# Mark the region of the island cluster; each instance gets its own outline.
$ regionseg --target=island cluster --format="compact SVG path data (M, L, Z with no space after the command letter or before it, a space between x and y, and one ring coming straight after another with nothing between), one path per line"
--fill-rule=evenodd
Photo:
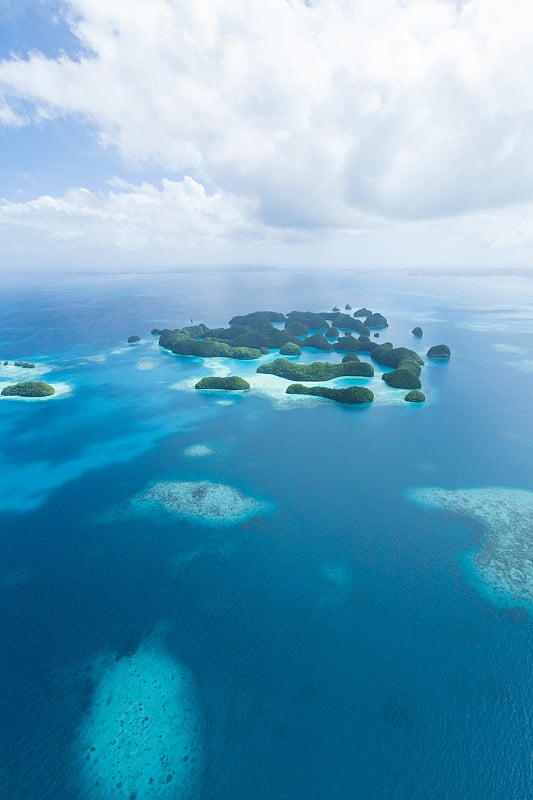
M364 306L354 311L347 303L343 312L336 306L329 312L293 311L286 313L271 311L256 311L231 318L227 327L211 328L201 323L174 329L153 329L151 334L159 336L160 347L177 355L204 358L222 357L242 361L256 360L277 350L279 354L273 361L257 366L257 373L274 375L294 382L286 387L286 394L302 394L322 397L349 404L365 404L373 401L374 393L367 387L358 385L336 388L319 385L340 377L371 378L375 375L372 363L360 361L358 354L364 354L385 369L381 377L390 387L408 390L404 400L413 403L423 402L426 398L422 391L421 374L424 361L416 351L407 347L396 347L390 342L379 343L372 340L388 327L387 317ZM251 384L239 375L223 376L205 376L194 387L199 390L247 391ZM339 364L320 360L306 365L297 361L305 348L345 354ZM440 343L429 348L426 356L431 359L450 359L450 348ZM418 326L410 331L415 338L421 339L424 331ZM138 341L140 337L132 336L127 341Z

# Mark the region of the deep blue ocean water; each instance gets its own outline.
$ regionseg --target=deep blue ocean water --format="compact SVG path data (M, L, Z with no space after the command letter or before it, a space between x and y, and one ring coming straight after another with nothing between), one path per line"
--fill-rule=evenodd
M462 555L478 546L484 532L467 518L424 511L406 499L406 490L427 485L453 489L499 486L533 489L533 307L530 277L515 278L222 270L169 275L79 276L3 281L0 315L0 360L26 359L60 368L43 378L70 384L71 394L42 402L0 401L0 580L1 646L0 797L15 800L71 800L118 796L115 789L84 784L79 737L98 687L94 665L103 652L118 661L157 636L165 652L187 669L194 678L202 756L189 796L203 800L404 800L525 800L533 795L532 665L533 615L490 602L462 566ZM327 309L347 302L383 312L391 326L380 338L413 348L412 326L424 327L423 347L445 341L453 349L450 363L424 366L425 406L379 405L350 410L325 401L313 406L287 409L251 392L222 406L213 397L173 387L199 371L198 361L160 352L150 330L202 321L211 326L224 326L231 316L255 310ZM152 481L214 481L269 502L268 511L240 525L212 527L170 516L112 515ZM212 455L191 459L183 451L196 443L210 446ZM143 336L140 345L125 346L130 334ZM136 798L159 796L139 789Z

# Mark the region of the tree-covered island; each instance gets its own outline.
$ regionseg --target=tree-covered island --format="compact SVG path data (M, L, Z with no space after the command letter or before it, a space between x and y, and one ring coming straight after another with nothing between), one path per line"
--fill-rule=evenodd
M195 384L195 389L202 390L222 390L241 391L250 389L250 384L244 379L238 376L216 377L218 376L209 376L203 378Z
M337 364L326 362L314 362L310 364L295 363L284 358L278 358L273 361L259 366L256 371L262 374L270 374L290 380L299 381L328 381L335 378L347 376L362 377L371 377L375 374L372 365L358 360L351 360Z
M317 397L321 397L342 403L359 405L372 402L374 398L373 392L365 387L349 387L340 389L336 389L320 386L305 386L301 384L290 384L286 390L286 394L294 394L307 395Z
M29 398L39 398L51 396L55 394L55 388L50 384L40 381L25 381L4 387L1 392L1 396L11 397L15 396Z
M406 347L394 347L391 342L379 343L371 338L371 331L387 328L389 322L381 313L362 307L353 312L348 303L343 314L336 305L332 311L319 312L294 310L287 313L272 311L256 311L231 318L227 327L210 328L202 322L175 329L153 329L152 333L159 334L160 347L177 355L204 358L220 357L239 360L257 360L275 350L280 356L258 366L256 372L260 374L268 374L295 382L286 390L290 394L304 393L350 403L370 403L374 395L365 387L354 386L338 389L320 386L303 387L306 382L325 382L341 377L357 377L372 378L375 372L371 363L359 361L357 353L367 354L376 363L389 369L380 376L390 387L411 390L405 399L409 402L421 402L421 372L424 362L415 351ZM205 377L196 384L196 389L247 389L251 387L244 379L233 376L228 378ZM304 350L309 348L326 352L344 354L341 363L321 361L305 364L298 360ZM441 345L428 350L428 358L449 358L449 347ZM419 327L411 332L418 337L423 333Z

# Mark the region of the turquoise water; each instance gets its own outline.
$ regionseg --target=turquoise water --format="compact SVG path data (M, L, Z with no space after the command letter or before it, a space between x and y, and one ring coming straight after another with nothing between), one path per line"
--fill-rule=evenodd
M2 717L0 732L0 796L17 800L169 797L208 800L337 800L401 798L524 800L532 795L532 616L521 604L513 608L484 590L465 555L479 547L486 532L473 518L427 510L408 499L413 488L533 488L531 397L533 386L533 305L528 300L529 279L373 276L354 273L225 272L86 278L75 276L3 285L0 318L0 358L44 363L43 379L70 386L69 393L42 402L0 401L0 573ZM227 399L187 388L206 369L200 361L160 352L151 328L200 322L219 327L235 314L263 308L320 310L347 303L383 312L391 326L380 338L417 349L444 342L453 349L450 364L426 364L422 380L429 401L421 408L384 397L368 408L344 408L325 401L291 407L266 389ZM250 513L220 526L157 506L139 509L135 499L156 482L206 482L229 487L252 505ZM426 333L420 344L409 332L419 323ZM143 337L140 345L125 345L132 333ZM239 363L236 372L245 376L255 367ZM318 353L305 353L305 362L325 358Z

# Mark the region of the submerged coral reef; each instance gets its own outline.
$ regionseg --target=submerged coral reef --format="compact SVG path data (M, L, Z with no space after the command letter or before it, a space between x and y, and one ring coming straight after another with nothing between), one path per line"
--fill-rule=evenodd
M486 533L480 548L473 553L473 564L481 580L495 593L515 603L533 603L533 554L531 546L531 532L533 528L533 492L521 489L505 488L483 488L459 490L446 490L438 488L421 488L409 492L409 498L426 508L458 513L481 523Z
M76 743L76 773L82 785L83 797L107 800L143 800L147 798L177 798L189 800L197 796L202 754L202 731L193 680L187 669L161 648L144 645L134 653L120 658L110 658L96 670L102 672L97 678L91 704L80 728Z
M231 486L205 481L162 481L151 484L133 500L134 507L145 509L152 507L158 507L191 521L214 525L224 525L239 524L256 515L263 513L268 509L266 503L251 497L247 497Z

